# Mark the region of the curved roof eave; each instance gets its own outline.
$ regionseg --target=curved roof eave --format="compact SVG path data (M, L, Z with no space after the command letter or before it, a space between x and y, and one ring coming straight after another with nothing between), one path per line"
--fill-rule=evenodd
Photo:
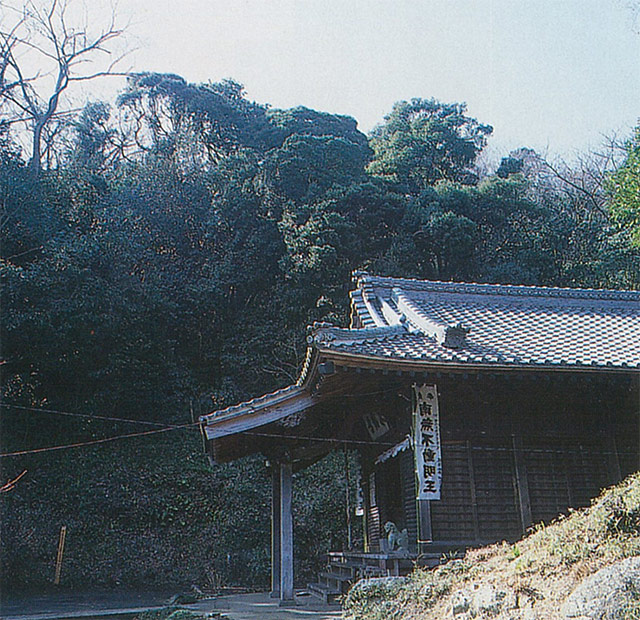
M278 421L289 416L303 411L316 404L317 398L312 395L311 383L317 367L318 359L316 347L310 345L307 349L305 360L299 378L295 384L221 410L214 411L200 417L201 430L205 439L210 440L237 433L246 431Z
M410 372L413 368L422 371L451 371L466 372L481 371L498 372L521 371L586 372L597 372L640 373L640 365L636 367L625 365L618 366L612 365L607 366L580 364L539 364L503 363L489 362L485 363L422 359L394 358L358 353L339 352L329 348L318 348L318 354L335 363L357 367L363 367L363 362L368 368L381 369L395 369Z

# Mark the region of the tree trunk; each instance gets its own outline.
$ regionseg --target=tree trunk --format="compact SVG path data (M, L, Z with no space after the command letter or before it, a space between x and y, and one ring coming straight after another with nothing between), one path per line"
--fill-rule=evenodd
M37 118L34 123L34 128L32 142L32 156L29 165L29 169L34 177L39 177L41 170L41 148L42 134L45 122L43 118Z

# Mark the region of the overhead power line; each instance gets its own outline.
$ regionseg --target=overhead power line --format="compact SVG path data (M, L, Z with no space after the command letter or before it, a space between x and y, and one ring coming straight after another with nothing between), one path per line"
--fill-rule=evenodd
M109 437L105 438L55 446L4 453L0 454L0 458L19 456L46 452L55 451L88 446L110 442L122 439L145 436L198 426L198 423L189 423L182 425L175 425L157 429Z
M156 429L114 436L100 439L48 447L18 451L0 454L0 458L33 454L89 446L129 438L139 437L200 426L199 422L188 423L179 425L169 425L155 422L89 414L83 414L58 410L14 405L0 404L1 407L76 417L118 422L123 422L161 427ZM244 434L257 437L334 443L338 445L363 445L394 446L393 442L370 440L344 439L315 436L299 436L246 430ZM525 453L567 454L565 453L585 454L590 452L588 446L573 446L569 447L546 448L526 447L521 450ZM472 451L499 452L510 452L514 449L508 446L476 446L469 446ZM595 451L602 455L630 455L635 453L631 451L619 450L615 452L606 449Z
M155 422L151 421L100 415L94 414L86 414L46 408L32 407L1 403L0 407L43 413L55 414L64 416L107 421L120 422L165 428L172 427L180 428L180 425L172 425L160 422Z

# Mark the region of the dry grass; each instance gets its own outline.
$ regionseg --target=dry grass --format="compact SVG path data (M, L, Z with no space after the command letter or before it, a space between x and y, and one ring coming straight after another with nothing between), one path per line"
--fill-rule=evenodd
M564 600L585 577L618 560L640 554L640 472L602 493L588 508L571 512L546 526L536 526L530 534L514 545L503 543L469 551L462 560L453 560L432 570L416 569L406 581L389 589L355 589L345 600L345 618L373 620L396 618L418 620L432 620L450 617L455 592L489 584L505 594L503 609L509 608L508 618L534 617L547 620L560 619L559 610Z

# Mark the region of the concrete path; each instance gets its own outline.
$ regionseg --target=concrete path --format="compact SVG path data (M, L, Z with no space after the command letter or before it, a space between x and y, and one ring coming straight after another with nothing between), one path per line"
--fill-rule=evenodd
M171 595L170 593L154 591L141 592L125 591L91 591L81 592L60 590L38 595L22 595L3 592L0 602L0 618L4 620L9 618L16 619L38 618L42 620L77 617L81 618L98 617L102 615L114 615L109 613L114 610L126 610L121 613L131 610L162 608Z
M311 596L298 596L296 606L281 607L278 600L270 598L267 593L250 594L225 596L214 599L214 607L206 607L205 601L188 607L195 609L199 608L208 611L217 611L232 620L298 620L321 620L340 619L342 615L338 605L327 606L317 602Z
M97 594L31 597L23 600L2 601L0 616L1 620L106 620L118 618L130 618L137 613L145 611L162 609L167 597L161 598L160 594L110 594ZM203 600L191 605L180 605L181 608L210 613L218 612L230 620L332 620L342 618L340 609L338 605L328 606L318 602L310 596L298 596L295 605L281 607L278 600L270 598L268 593L229 595Z

